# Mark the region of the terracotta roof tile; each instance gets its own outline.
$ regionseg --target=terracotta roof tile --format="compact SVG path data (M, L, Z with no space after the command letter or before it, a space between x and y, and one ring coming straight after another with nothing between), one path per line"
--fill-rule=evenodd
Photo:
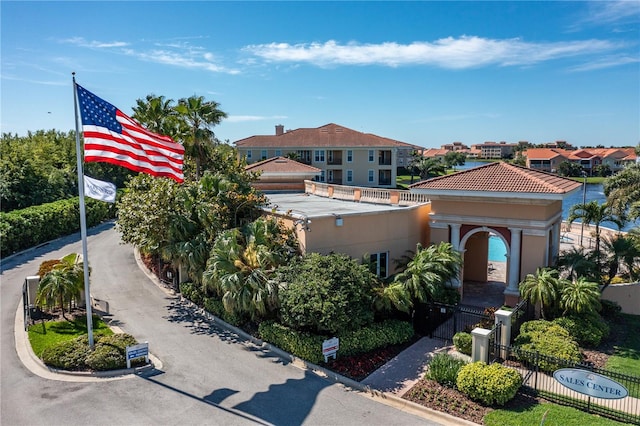
M552 159L561 156L568 157L570 152L561 149L547 148L528 148L524 153L525 156L530 159Z
M298 174L302 173L307 174L321 174L321 169L308 165L299 162L285 157L275 157L245 166L245 170L252 172L256 172L259 171L263 173L287 173Z
M368 133L363 133L332 123L316 128L304 128L288 131L280 135L258 135L239 140L233 143L238 147L246 148L293 147L394 147L414 149L423 149L421 147Z
M416 189L445 190L454 191L510 192L531 193L564 194L574 190L581 186L581 183L553 174L526 168L502 162L496 162L482 166L448 175L435 178L414 184L409 188Z

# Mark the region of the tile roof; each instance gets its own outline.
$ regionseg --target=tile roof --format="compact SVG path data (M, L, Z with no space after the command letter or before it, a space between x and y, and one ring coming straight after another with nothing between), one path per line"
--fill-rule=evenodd
M522 154L531 159L550 159L555 158L559 156L565 157L565 158L569 156L570 152L562 149L554 148L529 148Z
M431 148L424 151L423 150L422 156L428 158L433 157L437 157L439 156L444 157L449 151L445 149Z
M280 135L258 135L239 140L234 143L236 147L247 148L264 148L273 147L277 148L294 147L392 147L414 149L423 149L421 147L368 133L363 133L332 123L316 128L301 128L294 130L287 131Z
M299 162L285 157L274 157L255 163L246 166L245 170L252 172L262 172L263 174L276 173L280 174L284 173L297 174L321 174L321 169L308 165Z
M519 193L555 194L565 194L580 187L582 183L553 174L514 165L504 162L494 162L489 164L420 182L410 186L411 189L421 189L441 191L463 191Z

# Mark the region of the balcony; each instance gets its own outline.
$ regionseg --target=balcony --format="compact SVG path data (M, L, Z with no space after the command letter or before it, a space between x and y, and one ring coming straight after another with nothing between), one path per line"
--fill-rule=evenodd
M392 164L392 155L391 151L387 150L382 150L378 152L378 165L386 165L388 166Z
M424 194L414 193L402 190L347 186L309 181L305 181L305 193L324 197L357 202L406 206L416 205L430 203L428 196Z
M327 165L341 165L343 164L342 157L342 151L338 150L333 150L335 151L328 151L327 154Z

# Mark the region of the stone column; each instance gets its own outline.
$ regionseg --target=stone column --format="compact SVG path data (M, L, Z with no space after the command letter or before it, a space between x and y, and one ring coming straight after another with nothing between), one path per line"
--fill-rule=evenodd
M514 312L500 309L495 312L495 324L501 324L500 339L500 345L504 348L501 348L501 358L505 360L507 355L504 347L510 346L511 334L511 330L512 314Z
M519 298L519 289L518 289L520 274L520 263L521 241L522 229L516 228L509 228L511 235L509 258L509 267L507 287L504 292L505 296L505 303L511 306L515 306Z
M450 224L451 229L450 238L450 242L454 250L458 251L462 256L464 255L460 248L460 232L461 224ZM462 296L462 268L462 264L460 271L457 277L451 280L451 284L454 288L458 288Z
M471 331L472 337L472 362L481 361L488 363L489 347L489 337L491 330L480 328L476 328Z

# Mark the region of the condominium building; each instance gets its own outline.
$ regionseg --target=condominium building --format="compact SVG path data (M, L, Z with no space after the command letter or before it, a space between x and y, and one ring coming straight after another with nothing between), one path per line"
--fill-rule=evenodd
M235 142L239 155L245 157L248 164L279 156L292 157L300 162L320 169L320 174L315 180L321 182L349 185L395 188L398 167L403 167L409 164L413 152L424 148L372 134L357 131L332 123L317 128L303 128L285 131L282 125L275 126L275 135L256 135Z

